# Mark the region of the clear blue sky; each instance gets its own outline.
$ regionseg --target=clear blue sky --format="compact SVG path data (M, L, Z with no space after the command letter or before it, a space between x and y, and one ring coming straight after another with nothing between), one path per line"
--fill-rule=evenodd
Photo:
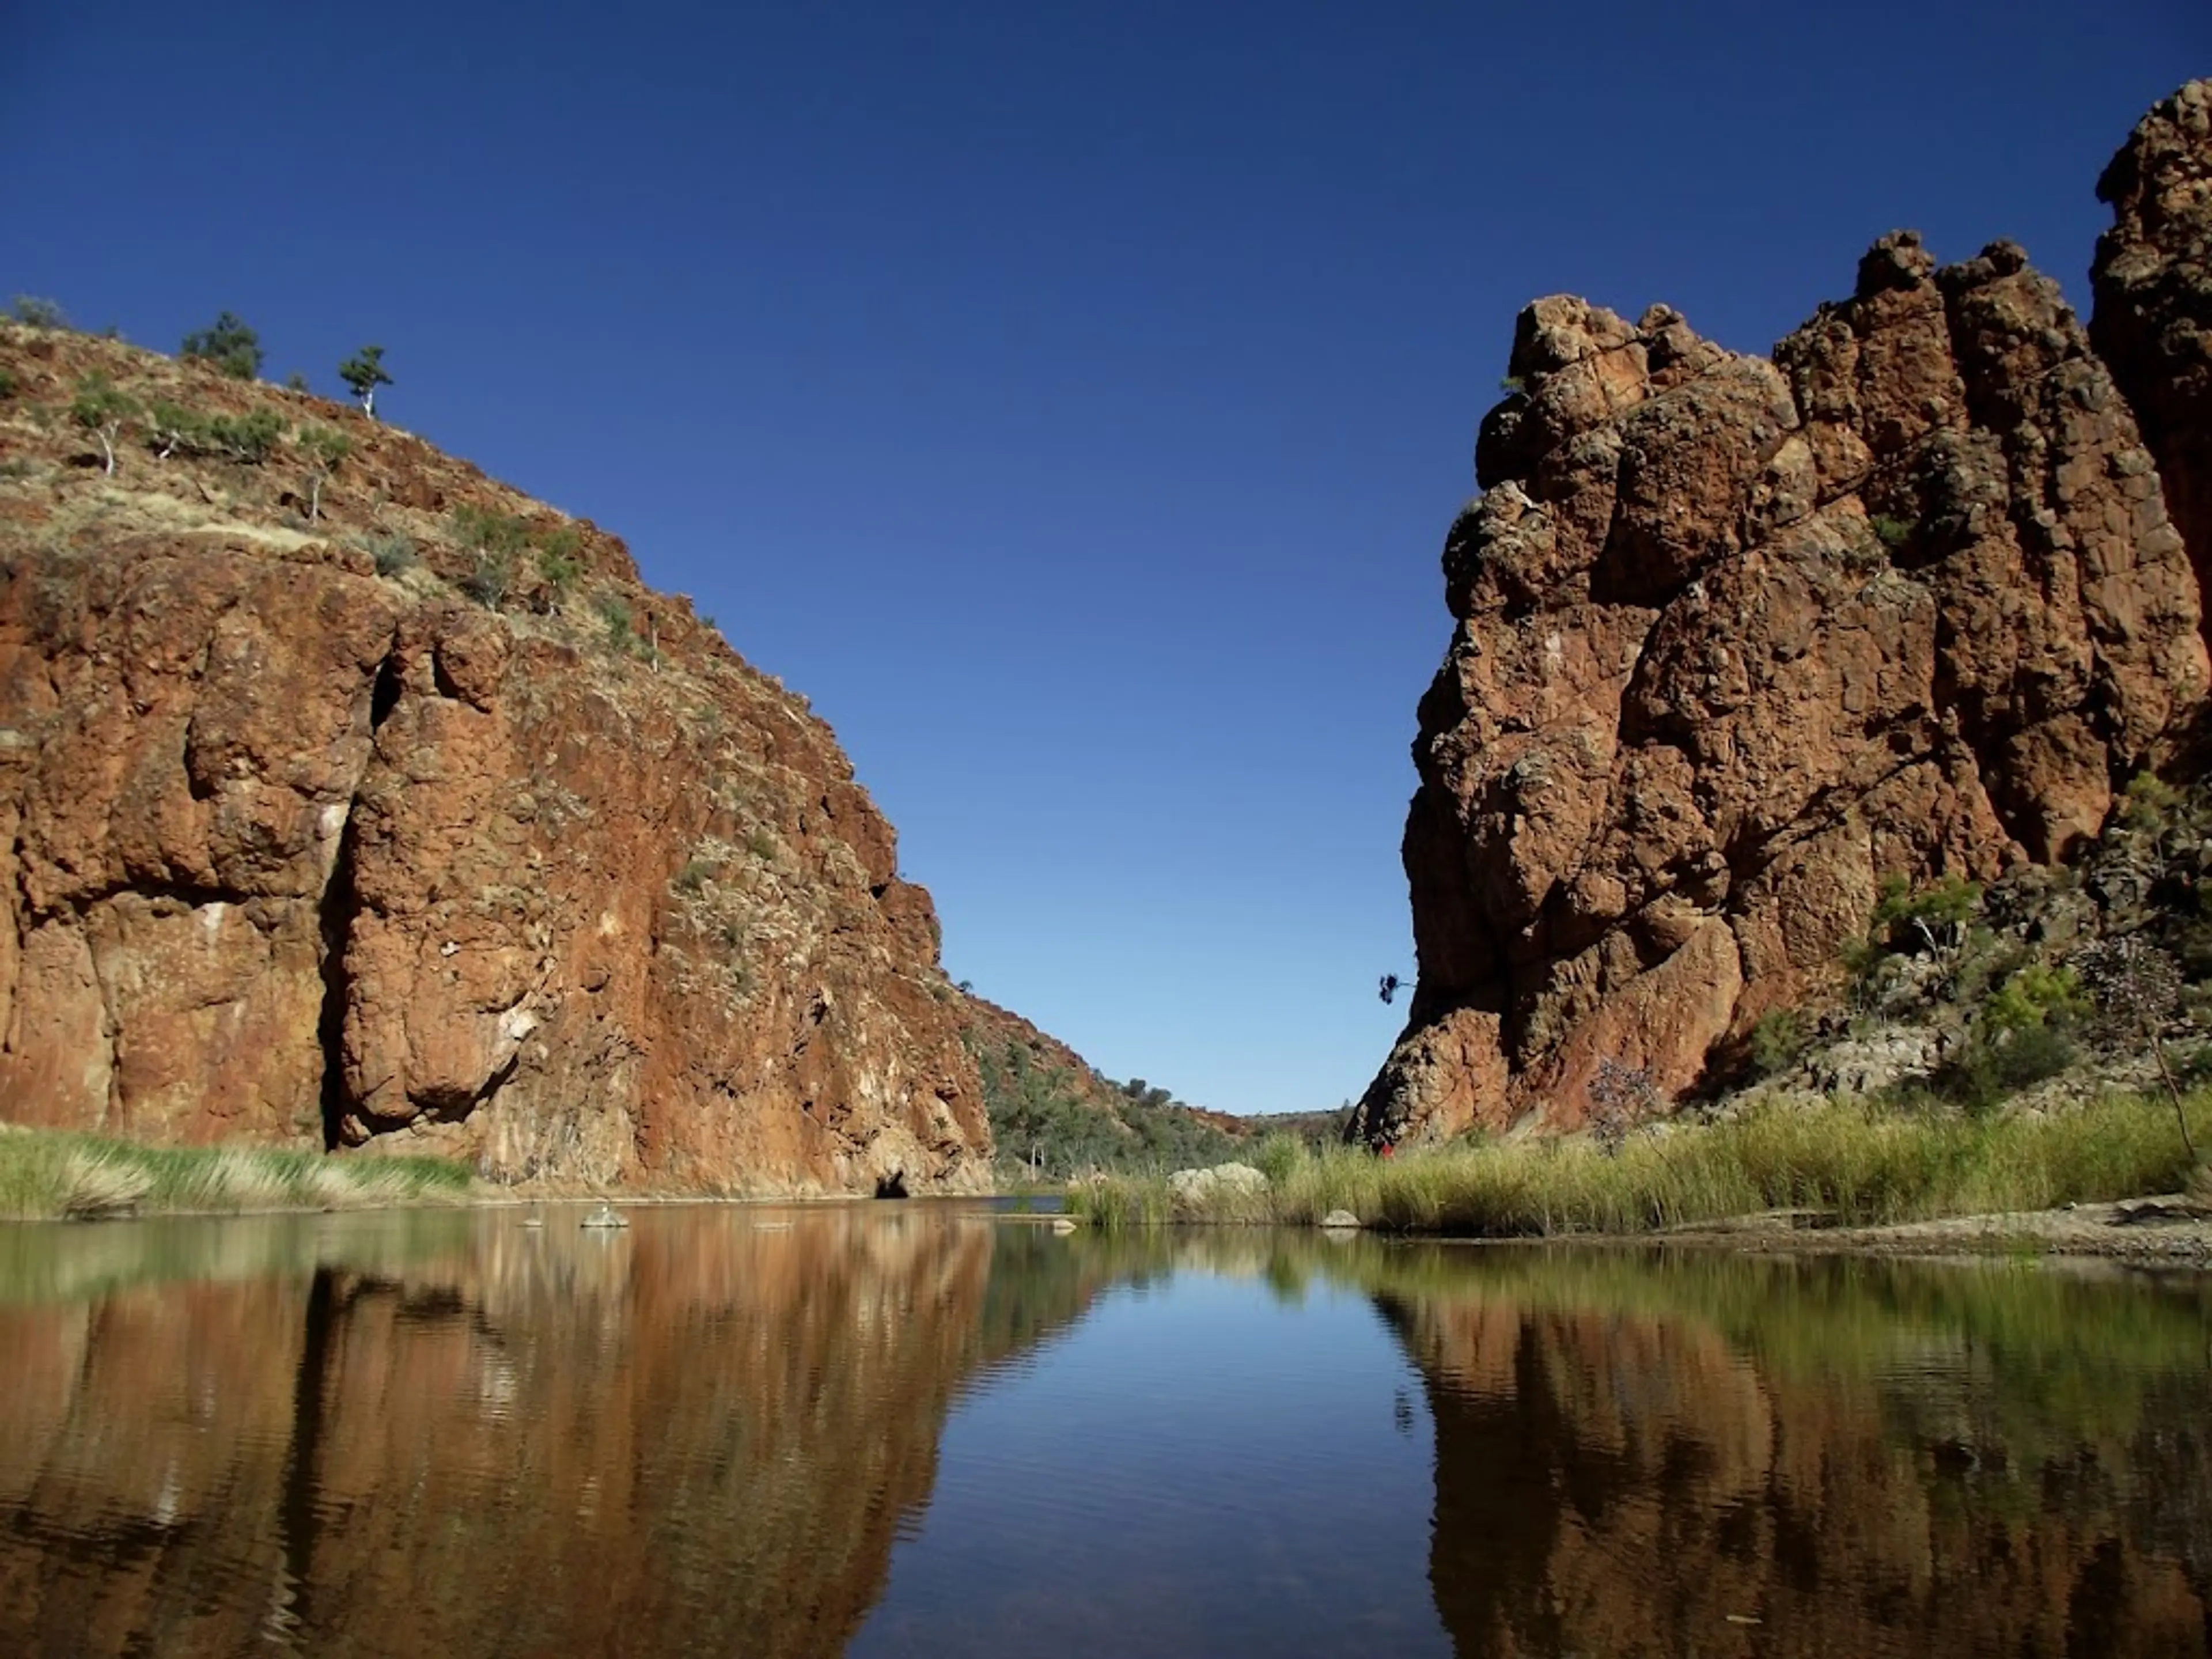
M2212 8L2201 0L1683 6L1012 0L628 5L0 0L0 290L54 297L77 322L167 349L227 307L260 329L275 378L300 368L319 385L363 341L388 348L390 418L629 539L650 582L692 594L750 659L810 695L900 830L904 868L937 896L950 971L1073 1043L1101 1067L1233 1111L1330 1106L1362 1088L1397 1030L1374 981L1413 967L1399 854L1415 704L1449 635L1436 561L1522 302L1570 289L1629 312L1663 299L1726 344L1761 349L1849 284L1857 253L1881 232L1915 225L1947 258L2009 234L2084 300L2097 173L2143 108L2212 64Z

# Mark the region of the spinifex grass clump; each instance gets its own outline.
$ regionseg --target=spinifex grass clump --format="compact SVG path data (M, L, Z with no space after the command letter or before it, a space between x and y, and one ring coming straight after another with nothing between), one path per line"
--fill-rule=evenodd
M134 1213L369 1206L457 1199L467 1195L472 1181L465 1168L440 1158L367 1156L337 1158L310 1152L235 1147L151 1148L76 1133L9 1130L0 1133L0 1218L94 1218Z
M1893 1111L1841 1102L1810 1109L1774 1108L1725 1122L1632 1137L1613 1153L1589 1140L1555 1139L1487 1143L1379 1159L1355 1148L1311 1153L1292 1143L1264 1146L1254 1160L1271 1178L1257 1218L1246 1200L1232 1213L1184 1205L1180 1218L1310 1224L1340 1207L1382 1230L1486 1237L1644 1232L1780 1209L1813 1211L1846 1225L2024 1210L2176 1190L2188 1182L2193 1168L2165 1103L2115 1096L2069 1111L1984 1116ZM1070 1206L1103 1226L1139 1225L1179 1218L1163 1182L1126 1176L1075 1189ZM2189 1100L2187 1115L2200 1134L2212 1127L2212 1093Z

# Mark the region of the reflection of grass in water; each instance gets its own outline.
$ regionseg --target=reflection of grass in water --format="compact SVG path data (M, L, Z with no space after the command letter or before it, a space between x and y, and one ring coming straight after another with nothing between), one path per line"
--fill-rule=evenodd
M99 1227L0 1226L0 1304L87 1299L137 1285L157 1283L236 1281L275 1276L305 1276L321 1265L375 1273L467 1248L477 1213L457 1209L409 1210L338 1221L302 1214L159 1218Z
M2112 1097L2069 1110L1986 1117L1895 1112L1856 1103L1766 1110L1718 1125L1682 1127L1662 1138L1638 1137L1613 1157L1585 1140L1541 1139L1478 1145L1378 1160L1352 1148L1312 1153L1296 1145L1269 1145L1261 1157L1273 1178L1259 1215L1200 1207L1194 1218L1311 1224L1334 1208L1348 1208L1369 1224L1397 1231L1494 1237L1546 1237L1579 1232L1632 1233L1780 1208L1817 1208L1849 1223L1878 1223L1958 1214L2024 1210L2176 1189L2191 1173L2167 1106L2142 1098ZM1111 1176L1074 1193L1070 1206L1104 1228L1152 1224L1175 1218L1164 1181ZM2190 1109L2201 1137L2212 1134L2212 1096L2198 1094Z
M237 1212L259 1209L362 1207L465 1197L472 1183L461 1165L430 1158L342 1157L273 1149L224 1147L154 1148L77 1133L14 1130L0 1133L0 1217L25 1218L97 1217L162 1212Z
M1307 1282L1324 1282L1371 1295L1401 1326L1480 1305L1508 1308L1516 1318L1590 1316L1703 1326L1773 1379L1808 1386L1849 1379L1867 1387L1886 1375L1929 1370L1975 1376L2002 1431L2039 1437L2064 1431L2124 1437L2137 1428L2149 1390L2178 1383L2203 1390L2212 1362L2212 1276L2078 1272L2014 1261L1940 1264L1847 1257L1796 1261L1702 1249L1637 1250L1598 1248L1480 1249L1364 1238L1340 1243L1286 1231L1184 1234L1182 1257L1194 1265L1263 1275L1279 1297Z

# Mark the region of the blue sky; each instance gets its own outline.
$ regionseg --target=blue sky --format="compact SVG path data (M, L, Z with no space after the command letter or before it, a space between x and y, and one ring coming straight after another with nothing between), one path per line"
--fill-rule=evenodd
M0 0L1 290L52 296L80 323L167 349L228 307L260 329L273 377L300 368L328 391L341 356L377 340L396 379L379 410L507 480L624 535L653 584L690 593L750 659L811 696L901 832L903 866L938 897L950 971L1072 1042L1102 1068L1231 1111L1331 1106L1363 1088L1398 1027L1375 979L1413 969L1399 848L1416 702L1449 635L1436 560L1522 303L1564 289L1632 312L1663 300L1729 346L1761 349L1849 284L1857 252L1885 229L1914 225L1949 259L2009 234L2084 301L2099 169L2148 105L2212 64L2212 9L2197 0L1554 8L1380 3L562 4L166 5Z

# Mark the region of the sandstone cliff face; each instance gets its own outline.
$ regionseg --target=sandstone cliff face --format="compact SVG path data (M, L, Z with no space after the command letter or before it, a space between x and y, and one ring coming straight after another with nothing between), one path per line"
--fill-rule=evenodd
M2099 197L2114 207L2114 225L2099 241L2093 273L2095 301L2090 337L2137 415L2147 445L2158 460L2173 520L2187 542L2201 586L2212 573L2212 79L2187 85L2147 116L2100 180Z
M1482 494L1452 529L1443 561L1457 634L1420 709L1417 791L1404 840L1421 972L1407 1029L1356 1115L1352 1133L1376 1139L1440 1139L1474 1125L1579 1125L1601 1059L1645 1071L1663 1097L1690 1086L1723 1039L1820 988L1843 939L1863 929L1881 878L1992 877L2021 862L2053 860L2100 829L2119 783L2158 760L2207 683L2197 586L2135 419L2057 289L2008 243L1941 270L1913 235L1887 236L1862 260L1856 288L1760 359L1721 349L1662 307L1632 324L1573 298L1540 300L1520 317L1510 367L1521 387L1484 421L1476 459Z
M899 879L894 839L826 728L676 600L647 592L620 542L517 496L412 438L326 404L81 337L6 328L0 358L17 386L0 404L0 866L9 915L0 931L0 1120L98 1128L152 1140L401 1146L468 1158L494 1179L644 1182L689 1189L853 1188L896 1169L917 1183L973 1187L988 1179L989 1137L926 892ZM355 447L307 519L304 463L287 442L262 464L155 454L143 431L125 431L112 477L64 414L76 387L98 372L146 400L338 427Z

